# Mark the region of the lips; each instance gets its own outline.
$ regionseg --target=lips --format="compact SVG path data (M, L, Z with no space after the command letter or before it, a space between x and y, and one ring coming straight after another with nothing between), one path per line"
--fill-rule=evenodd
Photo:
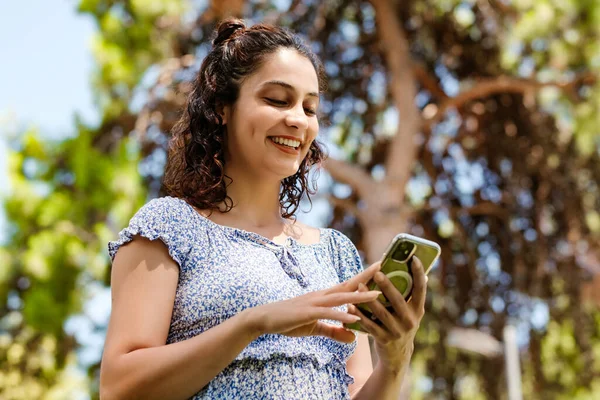
M269 141L273 144L273 146L282 152L296 157L300 154L301 150L301 146L295 147L290 147L290 146L278 143L270 138L269 137Z
M269 137L269 139L276 144L288 147L292 149L297 149L302 145L302 141L298 139L290 137L276 136Z

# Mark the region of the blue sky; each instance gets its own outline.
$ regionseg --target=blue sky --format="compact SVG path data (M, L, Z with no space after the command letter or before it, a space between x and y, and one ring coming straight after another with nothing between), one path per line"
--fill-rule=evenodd
M0 110L14 112L19 121L36 124L49 135L62 135L71 129L74 112L79 110L89 121L95 114L92 104L89 81L93 60L88 47L95 29L92 19L76 13L76 1L21 0L0 2L0 45L3 61L0 65Z
M97 121L97 114L93 106L89 81L92 69L93 61L89 46L95 27L91 19L76 13L77 0L49 1L45 0L0 1L0 52L2 59L0 66L0 194L6 194L9 186L6 174L6 151L8 136L21 131L26 127L35 126L45 135L51 137L63 137L73 132L73 115L78 111L87 122ZM4 218L0 212L0 242L5 230Z

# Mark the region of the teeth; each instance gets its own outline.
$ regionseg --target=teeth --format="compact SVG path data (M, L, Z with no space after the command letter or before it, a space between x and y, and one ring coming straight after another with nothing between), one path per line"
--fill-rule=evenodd
M271 140L275 142L276 143L285 145L294 148L298 148L296 147L300 146L300 141L277 137L271 137Z

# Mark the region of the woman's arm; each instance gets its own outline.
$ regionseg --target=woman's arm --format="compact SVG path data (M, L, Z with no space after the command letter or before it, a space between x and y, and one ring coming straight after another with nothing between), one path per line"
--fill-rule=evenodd
M363 386L352 396L352 400L382 399L383 400L398 400L401 392L401 388L410 362L411 357L407 356L402 364L397 369L393 370L388 369L379 361L371 375Z
M358 333L356 338L357 344L356 350L347 361L346 368L349 374L353 376L354 380L353 384L349 385L349 391L351 396L354 396L364 385L373 372L372 359L368 335L364 333Z
M187 399L197 392L234 360L237 355L253 340L259 336L250 323L247 313L243 312L227 320L221 324L193 338L176 343L165 345L168 333L179 273L178 266L169 255L166 246L159 241L150 241L142 237L136 237L132 242L122 247L116 255L111 275L112 309L101 366L100 385L100 395L102 400L125 399Z
M378 358L378 362L372 374L362 388L353 396L353 400L371 399L394 400L398 399L401 391L402 384L414 350L414 338L424 314L427 278L424 272L422 264L418 258L414 257L412 265L414 278L413 297L411 303L407 304L400 292L396 289L390 280L383 273L379 272L375 275L374 279L392 305L393 311L388 310L377 300L367 303L372 312L383 325L379 325L365 316L355 305L348 306L349 313L362 317L359 323L364 330L374 337ZM359 291L368 290L364 285L360 285Z
M354 377L354 382L349 388L352 400L369 399L375 398L380 399L390 399L397 400L410 360L410 355L406 357L405 362L395 371L389 370L379 362L373 370L372 363L371 353L367 334L359 333L357 337L357 347L355 353L348 359L347 366L348 373Z

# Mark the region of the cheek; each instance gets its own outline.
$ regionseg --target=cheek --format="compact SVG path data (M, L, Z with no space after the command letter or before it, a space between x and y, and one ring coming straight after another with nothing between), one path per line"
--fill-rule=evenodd
M272 107L257 107L253 112L247 115L247 119L243 123L252 126L252 130L254 134L260 135L264 135L272 128L278 124L282 117L280 112Z
M309 123L308 128L306 134L306 138L309 144L310 145L305 146L305 150L304 157L305 155L305 158L309 151L311 145L316 139L318 135L319 129L319 125L317 120L315 119L311 119Z
M312 118L309 124L308 131L309 137L311 141L315 140L318 135L319 129L319 124L317 118Z
M315 117L313 117L308 120L308 131L311 136L312 139L316 138L319 133L319 120Z
M253 103L253 107L248 111L247 116L256 120L259 120L263 118L267 118L272 119L277 117L281 115L282 113L278 108L261 101L257 101Z
M260 102L248 99L240 99L238 108L235 117L236 130L241 133L245 133L245 137L248 138L258 132L262 131L275 117L273 107L269 107Z

